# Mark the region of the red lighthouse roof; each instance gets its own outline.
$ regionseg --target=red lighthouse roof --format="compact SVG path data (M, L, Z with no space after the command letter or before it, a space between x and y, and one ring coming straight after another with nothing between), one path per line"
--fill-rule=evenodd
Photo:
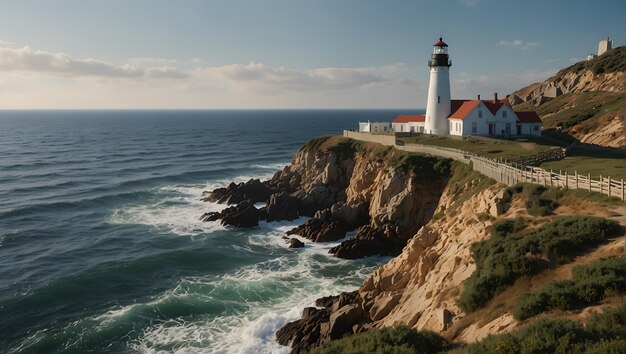
M439 42L434 43L433 47L434 46L440 46L447 47L448 45L444 42L442 41L442 37L440 37L438 41Z

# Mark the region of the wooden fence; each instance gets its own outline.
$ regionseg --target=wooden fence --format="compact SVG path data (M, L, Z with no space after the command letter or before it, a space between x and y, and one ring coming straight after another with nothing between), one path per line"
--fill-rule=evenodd
M567 189L582 189L596 192L626 200L625 184L623 179L617 180L607 176L600 176L599 180L591 179L591 175L570 174L545 170L541 168L529 166L523 163L491 159L458 149L419 144L405 144L396 140L394 136L379 136L356 132L344 131L344 136L358 140L374 142L395 147L400 150L434 155L448 158L468 164L475 170L502 183L509 185L514 185L518 183L531 183Z

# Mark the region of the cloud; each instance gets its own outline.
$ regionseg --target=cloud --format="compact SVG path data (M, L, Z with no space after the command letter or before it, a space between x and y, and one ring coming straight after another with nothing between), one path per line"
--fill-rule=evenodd
M540 43L536 42L532 42L526 41L519 39L516 39L512 40L500 40L497 45L504 46L511 46L518 47L522 49L527 49L536 46Z
M44 51L34 50L27 46L20 48L14 48L0 47L0 71L11 72L42 73L53 75L75 77L131 78L182 78L186 76L185 74L172 67L158 67L146 69L140 68L130 64L118 66L99 60L93 59L81 59L75 58L63 53L52 53Z
M0 46L12 46L16 45L16 43L11 41L0 40Z
M573 57L571 58L569 58L568 61L574 63L574 62L578 62L582 60L583 60L583 58Z
M236 86L242 86L264 90L284 90L307 91L325 89L342 89L355 88L384 83L395 80L394 76L402 73L407 70L405 64L395 64L377 67L349 68L338 68L334 67L313 69L302 71L284 67L273 67L260 63L251 62L247 64L233 64L215 67L204 68L198 71L199 76L223 81Z
M460 3L466 6L471 7L475 6L478 2L478 0L459 0Z
M0 47L0 108L190 108L329 107L387 107L410 106L424 100L417 97L425 95L426 84L412 80L413 70L401 63L367 67L322 67L307 69L299 69L254 62L212 66L205 65L201 59L132 58L119 65L93 58L77 58L65 53L36 50L27 46L19 48Z

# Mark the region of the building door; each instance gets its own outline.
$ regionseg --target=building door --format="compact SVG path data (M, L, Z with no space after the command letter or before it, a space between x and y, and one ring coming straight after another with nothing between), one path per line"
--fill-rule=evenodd
M489 135L495 135L495 125L494 123L490 123L488 124L489 130Z
M506 123L505 126L505 134L506 136L510 136L511 134L511 127L510 123Z
M522 135L522 126L520 125L518 125L516 126L517 130L517 135Z

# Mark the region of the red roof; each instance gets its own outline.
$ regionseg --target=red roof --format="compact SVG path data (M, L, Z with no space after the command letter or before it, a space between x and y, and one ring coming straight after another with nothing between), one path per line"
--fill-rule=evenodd
M401 123L420 122L425 122L425 116L423 115L400 115L395 119L394 119L392 123Z
M517 116L520 123L541 123L541 120L538 115L535 111L524 111L520 112L515 112Z
M442 41L442 37L440 37L438 41L439 42L437 42L432 46L442 46L447 47L448 45L444 42Z
M452 112L449 117L449 118L458 119L463 119L481 102L478 100L470 100L463 102L457 110Z
M494 116L500 108L504 105L511 107L510 102L506 98L500 100L496 103L492 100L452 100L451 105L451 112L449 118L458 119L464 119L481 101Z

